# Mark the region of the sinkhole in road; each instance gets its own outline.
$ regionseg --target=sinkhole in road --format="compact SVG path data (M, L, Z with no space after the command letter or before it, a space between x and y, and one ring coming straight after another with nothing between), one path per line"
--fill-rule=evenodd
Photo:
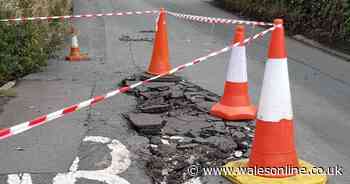
M152 179L154 183L181 184L194 177L200 177L203 173L199 172L197 176L191 175L186 171L192 166L195 165L200 168L207 167L219 167L230 161L248 157L255 128L255 123L250 121L240 122L232 122L211 116L209 113L211 106L219 100L219 96L188 81L176 76L167 76L139 87L135 89L129 90L127 94L135 97L137 102L135 109L131 112L123 113L123 117L127 120L132 128L136 130L139 134L148 138L149 142L148 149L151 155L147 156L142 155L146 161L146 172ZM150 76L143 74L139 74L124 79L119 86L128 86L145 79Z

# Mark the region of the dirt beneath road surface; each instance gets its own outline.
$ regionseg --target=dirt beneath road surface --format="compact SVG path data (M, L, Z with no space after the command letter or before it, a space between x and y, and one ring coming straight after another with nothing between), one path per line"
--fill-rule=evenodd
M209 114L210 107L219 100L219 96L194 84L177 77L170 77L159 81L150 83L135 89L129 91L128 94L135 96L137 103L135 111L123 114L126 120L130 123L131 127L138 131L140 135L147 137L149 140L148 153L142 155L146 162L146 167L148 175L152 178L155 184L165 183L170 184L181 184L194 177L198 177L203 175L200 168L209 167L218 167L222 166L229 161L236 160L248 157L255 128L254 122L230 122L214 117ZM121 86L127 86L135 83L145 78L143 75L139 75L124 79ZM188 169L194 167L198 168L198 173L190 174Z

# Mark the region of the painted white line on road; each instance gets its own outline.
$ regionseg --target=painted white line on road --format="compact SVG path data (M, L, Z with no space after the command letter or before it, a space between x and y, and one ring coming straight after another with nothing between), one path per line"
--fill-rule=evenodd
M79 157L76 157L71 166L69 170L71 172L76 172L78 169L79 164L78 166L80 160Z
M108 184L130 184L129 182L122 178L116 175L104 174L96 174L90 171L78 171L74 173L60 174L58 174L54 179L53 184L75 184L78 178L82 178L86 179L93 180L101 182L104 182Z
M112 158L112 161L111 166L104 170L104 171L109 173L112 174L119 174L126 171L131 164L130 156L130 152L127 149L123 144L116 140L112 140L112 143L107 146L112 150L111 154Z
M193 178L189 180L182 184L202 184L201 179L200 181L200 177L196 177L198 178Z
M104 182L108 184L130 184L128 181L116 175L122 173L126 171L129 167L131 163L130 157L130 153L126 147L122 143L115 139L111 139L106 137L96 136L88 136L83 139L83 142L90 142L94 143L103 144L107 146L111 151L110 153L112 158L110 166L104 169L100 170L78 170L79 166L80 158L76 157L71 166L68 173L60 173L56 175L53 179L53 184L75 184L79 178L83 179L96 180L94 181ZM8 175L7 184L33 184L32 181L31 175L27 173L22 174L14 174Z
M69 173L61 173L56 176L53 180L53 184L75 184L78 178L82 178L104 182L108 184L130 184L128 181L116 175L121 173L127 170L131 163L130 157L130 153L124 145L117 140L114 139L112 140L106 137L94 136L88 136L83 139L83 142L91 142L105 144L108 148L112 150L111 153L112 158L110 166L105 169L92 171L86 171L82 170L82 171L78 170L79 166L79 162L80 160L78 156L73 162Z
M14 174L8 175L8 178L7 183L10 184L32 184L32 180L30 174L25 173L23 174Z
M84 138L83 141L84 142L92 142L106 144L112 141L111 140L111 139L106 137L94 136L88 136Z

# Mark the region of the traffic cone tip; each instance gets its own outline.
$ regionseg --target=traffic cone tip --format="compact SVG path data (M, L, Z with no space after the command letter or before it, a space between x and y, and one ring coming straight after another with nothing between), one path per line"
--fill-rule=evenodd
M240 46L244 46L243 42L245 38L245 27L242 25L237 25L235 29L235 34L233 38L233 44L236 43L241 43Z
M284 24L284 20L282 19L274 19L274 24L277 25Z
M276 27L272 32L271 39L269 47L268 58L273 59L278 59L287 58L287 54L285 46L285 35L283 26L280 26ZM280 25L283 24L283 20L281 19L277 19L274 21L276 25Z

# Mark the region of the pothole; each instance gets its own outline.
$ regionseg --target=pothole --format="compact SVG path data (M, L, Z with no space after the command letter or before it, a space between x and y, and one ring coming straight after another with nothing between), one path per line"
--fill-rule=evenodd
M141 35L134 35L122 34L119 38L120 41L131 42L129 41L136 42L153 42L153 37L149 36Z
M236 160L248 157L255 128L254 122L231 122L209 115L210 107L219 100L219 96L192 83L177 77L166 76L169 77L156 82L152 82L129 91L128 94L136 97L137 104L134 111L122 114L133 128L141 135L149 138L149 149L151 156L146 158L146 167L147 173L153 180L155 184L181 184L190 179L203 175L200 172L195 176L190 175L187 170L194 165L200 168L207 167L220 167L229 161ZM128 78L122 81L121 86L127 86L144 79L146 75L136 75Z
M138 32L140 33L155 33L155 30L142 30L140 31Z

